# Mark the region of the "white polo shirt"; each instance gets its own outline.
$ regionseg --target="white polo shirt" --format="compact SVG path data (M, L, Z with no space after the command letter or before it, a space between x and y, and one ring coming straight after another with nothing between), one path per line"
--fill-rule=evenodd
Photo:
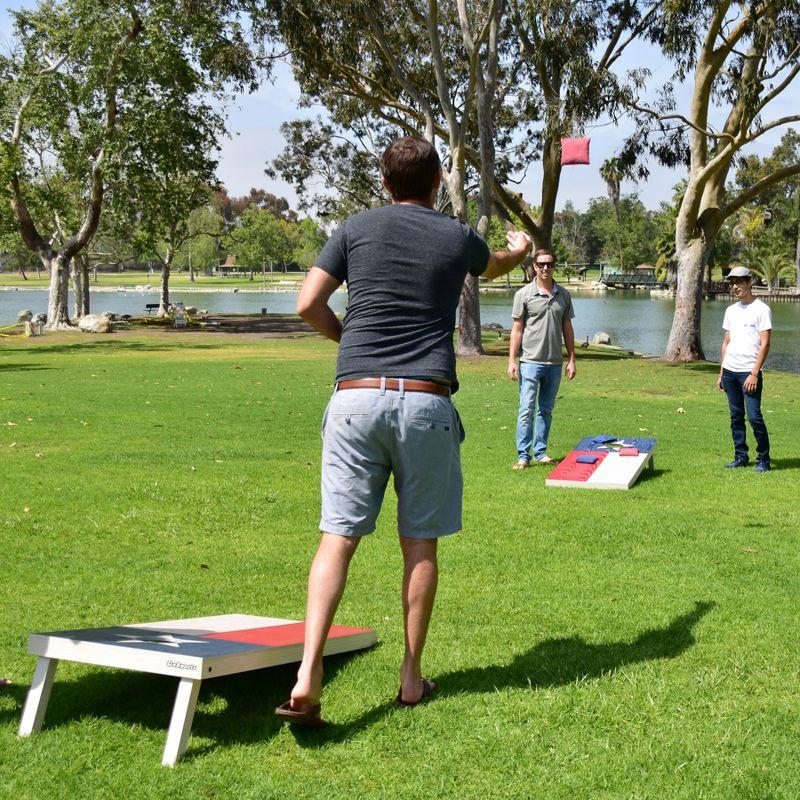
M730 339L722 365L723 368L733 372L751 372L756 363L760 347L760 333L772 329L771 314L770 307L758 299L754 299L750 304L744 304L740 301L728 307L725 312L722 329L730 333Z

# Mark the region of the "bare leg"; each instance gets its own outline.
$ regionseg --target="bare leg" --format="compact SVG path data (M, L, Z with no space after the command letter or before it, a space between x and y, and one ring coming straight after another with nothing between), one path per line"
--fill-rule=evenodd
M401 670L401 696L404 701L413 703L419 700L423 692L421 665L422 652L424 648L438 583L437 539L418 539L401 537L400 542L404 560L404 573L402 597L404 616L405 642L405 654Z
M319 702L322 690L323 667L322 662L324 646L336 611L344 591L349 565L360 539L327 533L323 533L321 541L310 570L308 582L308 592L303 660L298 671L297 681L291 693L292 706L296 711Z

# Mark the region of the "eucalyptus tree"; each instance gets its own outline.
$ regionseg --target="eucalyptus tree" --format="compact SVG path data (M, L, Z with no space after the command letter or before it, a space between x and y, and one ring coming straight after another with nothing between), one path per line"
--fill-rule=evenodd
M217 162L212 150L225 132L223 115L200 96L199 85L195 90L163 92L159 103L136 123L147 127L136 131L119 148L120 167L109 187L108 206L118 226L132 225L134 232L132 243L137 254L155 257L161 266L158 316L166 316L169 305L169 282L174 258L191 240L203 234L219 234L217 230L201 231L192 226L192 212L210 202L212 190L217 188L216 175Z
M232 0L117 0L47 0L39 3L35 9L14 12L14 52L0 65L5 83L0 95L0 190L10 203L13 219L22 239L51 271L48 326L54 328L70 327L67 307L69 263L88 246L98 227L107 189L125 170L127 157L145 137L157 143L164 134L165 117L159 111L177 98L198 95L221 96L225 80L241 88L255 85L255 66L239 13L250 5ZM53 212L37 190L42 165L35 153L45 152L44 165L81 190L72 216L59 231L53 223Z
M751 216L758 220L756 236L759 240L764 240L767 249L780 254L793 255L795 267L795 293L800 294L800 174L769 186L753 199ZM763 178L783 168L800 162L800 133L793 128L785 131L779 143L768 156L762 158L753 154L741 160L735 176L735 190L748 189Z
M209 270L218 264L223 253L222 242L226 227L226 221L212 201L193 210L190 214L187 224L189 236L185 244L175 254L173 265L188 270L190 283L195 283L197 269Z
M290 258L296 244L295 229L297 225L279 217L267 209L250 206L242 213L239 225L230 232L227 238L227 250L237 256L237 262L249 268L252 272L260 268L265 269L267 264L271 265L276 262L286 263Z
M479 230L488 223L494 201L498 201L521 222L539 247L550 244L560 173L560 136L578 131L602 113L617 111L622 92L612 68L628 45L651 25L659 0L599 4L591 0L487 0L467 4L466 0L363 0L353 3L337 0L271 0L275 32L288 47L294 73L307 99L324 104L334 122L351 133L378 125L393 134L412 133L446 144L443 175L452 214L464 219L469 182L477 177L481 207ZM342 185L357 201L377 199L372 184L356 180L362 152L326 148L323 139L316 150L307 148L302 135L313 129L310 122L297 122L287 129L291 142L278 167L283 176L301 183L315 171L332 186ZM468 279L462 294L460 352L481 352L476 284ZM535 210L514 187L511 179L541 154L544 173L540 204ZM340 182L328 178L337 169Z
M511 31L518 38L518 56L510 76L522 86L515 95L516 103L511 109L522 136L494 186L498 198L522 223L538 247L551 247L556 204L561 178L561 138L585 134L593 122L604 116L616 120L626 111L624 103L629 94L629 79L615 71L619 60L632 43L644 37L656 21L664 0L623 0L619 2L597 2L593 0L509 0L509 15L513 23ZM534 206L508 184L508 176L525 168L530 159L541 158L542 175L538 205Z
M270 1L278 36L288 45L294 74L307 98L325 104L336 123L351 131L364 121L379 120L384 130L392 134L417 134L436 144L438 138L445 146L442 172L452 214L466 220L468 153L480 173L480 157L494 152L493 120L499 85L507 91L516 88L513 81L503 83L511 60L507 47L508 37L502 34L504 0L485 0L469 4L462 0L400 0L345 2L338 0ZM479 311L476 281L468 279L461 298L459 352L481 352ZM481 174L483 192L492 192L487 177L493 179L491 168ZM492 198L482 202L481 218L488 224ZM368 196L369 187L349 181L361 197ZM480 119L476 124L475 102L483 104L477 115ZM339 159L344 166L354 161Z
M800 3L796 0L765 0L755 3L735 3L728 0L665 4L649 34L676 66L674 80L688 79L692 90L686 109L679 109L666 88L660 105L649 106L633 97L631 105L639 114L638 131L622 151L620 159L628 164L637 151L646 148L672 166L683 163L688 167L686 188L676 217L675 252L678 265L675 314L664 358L669 361L692 361L704 358L700 337L700 320L703 274L725 220L773 186L800 174L800 163L796 162L777 167L745 188L727 189L729 174L754 142L778 127L800 121L800 113L781 114L769 119L769 107L792 85L800 69ZM713 124L717 114L722 124Z

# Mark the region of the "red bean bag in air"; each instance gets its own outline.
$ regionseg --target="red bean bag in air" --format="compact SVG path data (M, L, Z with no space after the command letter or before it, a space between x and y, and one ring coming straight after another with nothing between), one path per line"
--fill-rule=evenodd
M590 164L589 153L590 138L577 138L561 137L561 144L562 151L561 160L561 165Z

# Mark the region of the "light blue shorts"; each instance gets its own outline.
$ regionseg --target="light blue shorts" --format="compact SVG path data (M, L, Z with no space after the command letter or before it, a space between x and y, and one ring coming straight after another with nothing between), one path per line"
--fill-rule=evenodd
M459 416L450 398L428 393L376 389L336 390L323 417L322 499L321 531L347 536L363 536L374 531L390 474L394 474L394 486L398 499L398 533L405 538L435 538L455 533L461 529L463 481L460 460L460 444L464 436Z

